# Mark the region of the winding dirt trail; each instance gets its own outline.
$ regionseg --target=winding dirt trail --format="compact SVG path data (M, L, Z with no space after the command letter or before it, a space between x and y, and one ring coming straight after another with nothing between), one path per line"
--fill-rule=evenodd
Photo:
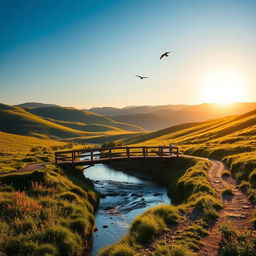
M47 164L49 163L44 162L46 163L42 162L44 163L35 163L29 164L23 168L20 169L15 171L7 172L0 173L0 176L3 176L15 174L20 174L34 171L38 170L42 168Z
M250 220L252 216L252 207L246 196L238 189L236 187L236 181L230 177L226 179L222 178L222 173L225 168L222 162L213 160L209 160L213 163L212 164L208 171L208 179L213 188L216 190L218 197L223 203L223 208L220 212L219 217L217 221L209 231L210 234L202 240L201 239L203 246L197 256L217 256L218 254L219 244L221 237L219 230L220 225L228 222L235 226L238 230L242 230L251 229L252 227ZM222 191L228 187L233 189L234 196L229 198L222 198Z

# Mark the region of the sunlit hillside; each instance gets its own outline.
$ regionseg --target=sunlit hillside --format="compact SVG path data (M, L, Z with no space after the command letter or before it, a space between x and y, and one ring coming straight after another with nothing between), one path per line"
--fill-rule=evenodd
M168 145L173 143L178 144L183 153L209 157L222 160L230 166L231 170L238 180L242 181L243 180L250 181L254 189L254 184L256 160L256 110L237 116L231 116L206 122L185 124L173 127L133 138L125 140L123 142L127 144L148 145Z
M91 125L98 124L110 126L121 129L129 131L142 131L143 129L135 125L131 125L127 123L118 122L113 120L109 118L98 114L83 110L79 110L74 108L56 107L41 107L37 108L25 108L26 110L27 111L34 114L45 118L49 118L54 119L60 121L76 122L80 122L84 123L84 125L90 124Z
M207 103L196 105L180 105L146 106L137 107L117 108L94 108L90 111L97 113L105 115L110 117L110 118L120 122L126 122L143 127L144 129L153 131L169 127L175 125L191 122L198 122L224 117L230 115L237 115L242 114L255 109L256 107L256 103L244 102L239 102L235 103L223 104L211 103Z
M99 143L103 140L104 141L109 140L109 137L119 135L123 135L118 138L127 138L132 135L137 135L135 130L142 131L140 127L123 123L116 122L102 116L73 109L57 108L42 108L46 111L39 110L46 116L51 116L55 113L54 117L65 120L56 120L52 118L41 116L28 112L28 108L24 109L23 108L0 104L0 131L13 134L34 136L47 139L67 140L71 141L81 137L80 141L86 142L87 139L93 138L94 143ZM118 126L129 129L127 130L116 127ZM88 123L84 123L86 119ZM129 135L126 137L125 134Z

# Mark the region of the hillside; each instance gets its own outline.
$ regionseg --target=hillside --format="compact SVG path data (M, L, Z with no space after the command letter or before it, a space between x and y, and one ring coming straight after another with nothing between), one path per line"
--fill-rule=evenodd
M86 124L94 125L97 124L103 125L112 126L115 128L117 128L128 131L140 131L144 130L140 127L126 123L118 122L111 119L107 117L87 111L83 110L79 110L74 108L56 107L43 107L39 108L26 108L26 111L45 118L49 118L60 121L74 122L78 122Z
M89 111L103 115L108 116L117 116L137 114L141 114L152 113L156 111L165 110L177 110L182 109L188 106L189 105L161 105L157 106L132 106L121 108L107 107L103 107L93 108L89 109Z
M124 143L129 144L158 145L168 145L172 143L178 144L183 153L207 157L224 161L229 166L231 171L239 182L245 182L251 198L256 202L256 184L255 180L256 174L256 110L240 115L230 116L206 122L185 124L173 127L133 138L123 140Z
M0 129L4 132L23 135L35 135L39 134L51 137L58 137L63 138L80 136L81 134L85 135L83 132L51 122L40 117L30 113L19 107L10 106L8 105L0 104L0 119L1 125Z
M150 113L140 113L138 114L133 114L117 116L111 116L112 119L121 122L126 122L131 124L138 125L143 128L147 130L158 130L163 128L164 127L168 127L175 124L180 123L182 122L180 117L175 117L161 116L156 114Z
M198 105L177 105L155 106L128 107L119 109L117 108L94 108L90 110L94 112L109 116L111 118L117 121L126 122L141 126L144 129L153 131L169 127L175 125L191 122L199 122L218 118L223 117L230 115L241 114L251 111L256 108L256 103L241 103L237 102L239 103L234 103L225 105L206 103Z
M46 139L65 139L69 141L75 140L81 136L81 141L85 142L93 136L94 143L98 143L116 135L122 135L121 139L129 136L130 138L131 134L136 135L136 132L127 131L116 127L104 124L86 124L82 122L56 121L57 120L42 117L27 111L28 108L25 109L18 107L0 104L0 120L1 124L0 131L13 134L34 136ZM106 120L110 123L118 126L129 127L136 130L136 126L116 122L106 118L99 116L99 120ZM93 114L91 120L97 120L97 115ZM84 116L82 111L82 116L85 121L85 117L91 115L86 113ZM74 114L75 109L71 109L71 114ZM49 108L45 107L38 110L46 109L45 110Z
M26 102L28 103L24 103L16 105L14 106L22 107L22 108L26 107L30 108L45 107L58 107L58 105L54 104L39 103L37 102Z

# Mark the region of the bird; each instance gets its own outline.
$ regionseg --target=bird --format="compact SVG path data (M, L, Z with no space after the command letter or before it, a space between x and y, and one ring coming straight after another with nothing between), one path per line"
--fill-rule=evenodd
M141 79L143 79L148 78L148 77L137 75L135 75Z
M160 60L164 57L168 57L169 55L168 54L172 51L169 51L164 53L160 56Z

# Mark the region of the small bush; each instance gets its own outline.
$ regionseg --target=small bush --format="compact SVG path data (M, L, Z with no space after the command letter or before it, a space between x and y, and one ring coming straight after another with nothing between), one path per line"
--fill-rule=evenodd
M168 246L162 246L158 247L154 253L153 252L153 256L194 256L196 255L185 246L183 245L170 245Z
M85 237L88 225L89 227L90 225L90 224L86 222L87 221L83 218L79 218L79 219L74 220L70 222L69 227L73 232L77 233L82 236L85 240L86 237Z
M179 219L179 214L177 208L173 206L169 205L158 205L160 206L156 206L147 211L147 212L152 214L164 220L164 222L168 225L172 225L177 224L177 223Z
M73 201L77 202L81 202L81 200L78 195L72 192L63 192L63 193L59 195L59 198L66 200L70 202L74 202Z
M233 193L232 188L227 188L223 190L222 193L223 196L233 196Z
M255 233L247 231L241 232L240 232L228 223L224 223L220 228L221 234L220 251L219 249L220 255L221 256L234 256L232 255L241 256L255 256L256 254L256 237Z
M222 174L222 178L224 178L225 179L230 177L231 175L231 173L229 171L225 170Z
M56 247L51 244L44 244L40 245L37 249L36 252L38 256L43 256L50 255L48 256L53 255L57 255L58 253L57 249L56 248Z
M132 224L130 230L132 234L135 238L137 242L141 244L145 244L150 242L154 236L160 235L164 230L166 226L163 220L158 217L151 214L146 214L136 218Z
M117 243L117 244L113 246L109 246L101 250L100 253L101 256L131 256L135 255L135 253L134 249L129 246L128 244L124 243Z
M251 184L255 187L256 185L256 169L255 169L250 173L249 178L249 180Z

